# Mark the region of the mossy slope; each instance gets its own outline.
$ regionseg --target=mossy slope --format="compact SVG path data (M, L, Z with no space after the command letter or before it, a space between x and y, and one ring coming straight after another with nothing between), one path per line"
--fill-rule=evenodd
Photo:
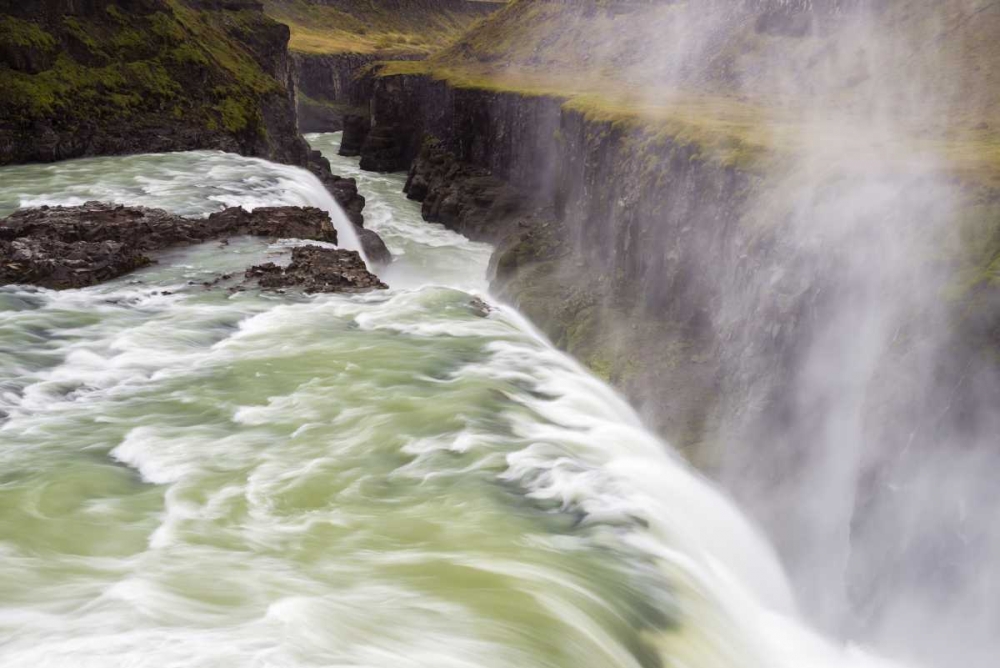
M315 0L265 0L265 9L269 15L290 26L292 35L290 45L293 51L312 54L348 53L377 54L386 57L428 55L451 43L467 30L481 17L503 5L502 1L454 0L342 0L333 3L319 2Z
M855 124L869 125L874 113L905 130L908 143L944 157L944 168L964 179L1000 188L1000 42L1000 4L986 5L965 0L890 0L857 25L816 17L812 29L800 34L794 26L772 26L763 10L712 9L715 3L599 1L515 0L423 63L391 63L385 70L386 75L424 73L461 87L565 97L573 107L599 120L610 120L642 129L647 135L686 139L706 147L706 155L763 172L813 137L817 120L823 120L832 135ZM904 88L900 80L916 82Z
M279 108L291 109L289 95L281 81L288 31L249 4L245 8L202 10L176 0L147 0L139 3L98 2L80 12L51 3L40 9L0 5L0 89L0 163L59 159L91 154L216 147L287 161L297 161L293 111L288 119L280 118Z

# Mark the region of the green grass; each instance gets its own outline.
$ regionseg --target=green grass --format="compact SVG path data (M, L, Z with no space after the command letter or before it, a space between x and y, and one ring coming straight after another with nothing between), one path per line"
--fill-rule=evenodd
M126 12L112 5L105 18L63 17L53 24L36 24L0 16L0 30L18 35L10 43L55 49L62 40L75 43L83 59L74 59L67 50L60 52L49 69L33 74L0 67L0 87L5 91L0 103L0 113L8 123L29 125L37 119L53 119L57 127L68 128L101 119L144 119L157 116L199 122L209 129L221 128L232 134L259 134L264 132L259 105L264 97L282 93L281 85L260 67L241 38L254 30L278 28L265 17L255 12L199 12L176 0L167 0L163 10L149 14Z
M671 142L694 146L699 157L752 172L768 173L821 132L833 137L853 135L852 126L867 126L868 100L886 98L902 132L896 132L885 152L901 163L912 157L940 156L940 171L968 183L1000 189L1000 39L1000 7L962 23L964 3L953 0L890 0L880 16L887 40L893 39L882 56L889 72L917 70L938 108L922 109L907 97L881 96L872 88L887 83L875 77L863 78L847 67L819 93L809 90L809 77L830 67L835 36L796 38L755 34L751 20L734 26L726 42L692 65L688 78L671 76L672 59L656 56L656 38L683 29L684 4L653 4L624 12L612 11L610 3L593 6L543 0L517 0L473 27L450 46L422 62L388 62L381 67L382 76L425 75L457 87L563 99L566 107L591 119L631 130L650 142ZM781 77L766 77L757 65L772 58L810 64L798 89L788 92ZM932 57L910 51L908 44L940 44ZM737 90L732 83L734 71L753 85Z
M409 0L391 8L365 0L342 2L335 6L316 4L307 0L265 0L267 14L291 27L290 49L303 53L318 54L346 53L377 54L386 57L428 55L452 43L478 19L477 13L444 8L434 0Z

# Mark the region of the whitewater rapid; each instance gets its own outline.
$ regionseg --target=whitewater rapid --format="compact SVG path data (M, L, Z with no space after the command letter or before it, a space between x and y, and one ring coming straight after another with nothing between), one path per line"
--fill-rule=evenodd
M511 667L837 668L884 665L859 650L826 642L798 624L787 583L772 550L732 504L648 431L621 396L543 339L515 310L491 300L486 290L489 248L419 219L419 206L402 197L400 175L368 175L335 154L336 134L308 137L367 196L366 224L381 234L397 260L381 274L391 290L363 295L307 297L205 289L203 283L267 258L283 261L294 242L237 239L170 252L156 265L99 287L59 292L21 287L0 287L0 666L110 667L323 666ZM160 207L187 215L204 215L225 206L314 205L331 211L345 246L357 245L353 230L317 180L302 170L220 153L199 153L95 159L0 170L0 215L20 206L81 203L89 198Z

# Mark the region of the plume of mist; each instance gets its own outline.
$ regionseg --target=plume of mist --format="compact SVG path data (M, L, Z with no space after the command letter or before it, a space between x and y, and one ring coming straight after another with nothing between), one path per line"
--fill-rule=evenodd
M708 245L698 262L711 277L710 328L719 343L721 400L713 417L724 444L720 477L767 528L790 570L804 614L825 631L865 642L925 666L985 668L1000 659L1000 484L1000 389L995 362L945 294L955 280L952 250L960 246L958 221L970 197L968 188L948 176L948 140L988 104L962 51L962 31L1000 6L987 0L848 2L746 0L737 2L622 3L619 9L595 6L605 29L587 38L588 69L609 72L633 86L623 102L665 108L697 96L724 120L740 105L752 108L782 157L756 182L743 203L739 248ZM687 215L692 202L665 201L665 217ZM717 221L690 220L692 227L716 225Z

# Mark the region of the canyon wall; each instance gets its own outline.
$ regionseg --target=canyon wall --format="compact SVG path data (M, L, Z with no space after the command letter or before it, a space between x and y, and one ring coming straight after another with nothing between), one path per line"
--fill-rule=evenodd
M58 160L95 155L215 148L305 166L309 152L297 129L291 62L288 55L289 28L265 17L260 3L246 0L182 2L178 0L146 0L139 2L49 0L39 3L0 2L0 84L5 92L0 103L0 164Z
M982 572L995 538L983 513L928 495L931 483L982 499L984 509L995 492L984 467L998 464L1000 300L993 284L956 285L969 268L957 237L968 231L955 221L972 216L972 229L993 229L1000 220L1000 199L942 177L935 163L899 164L853 147L785 156L784 166L762 170L737 152L719 156L698 141L600 115L565 97L458 86L425 74L385 74L371 82L372 132L362 151L362 165L385 171L412 167L407 191L424 204L424 217L496 245L494 291L520 308L553 340L623 390L653 427L746 503L777 542L812 618L833 632L900 643L911 633L888 622L903 607L928 623L938 600L968 612L983 593L962 574ZM925 568L947 543L949 571L928 578ZM968 543L953 542L954 531L966 532Z

